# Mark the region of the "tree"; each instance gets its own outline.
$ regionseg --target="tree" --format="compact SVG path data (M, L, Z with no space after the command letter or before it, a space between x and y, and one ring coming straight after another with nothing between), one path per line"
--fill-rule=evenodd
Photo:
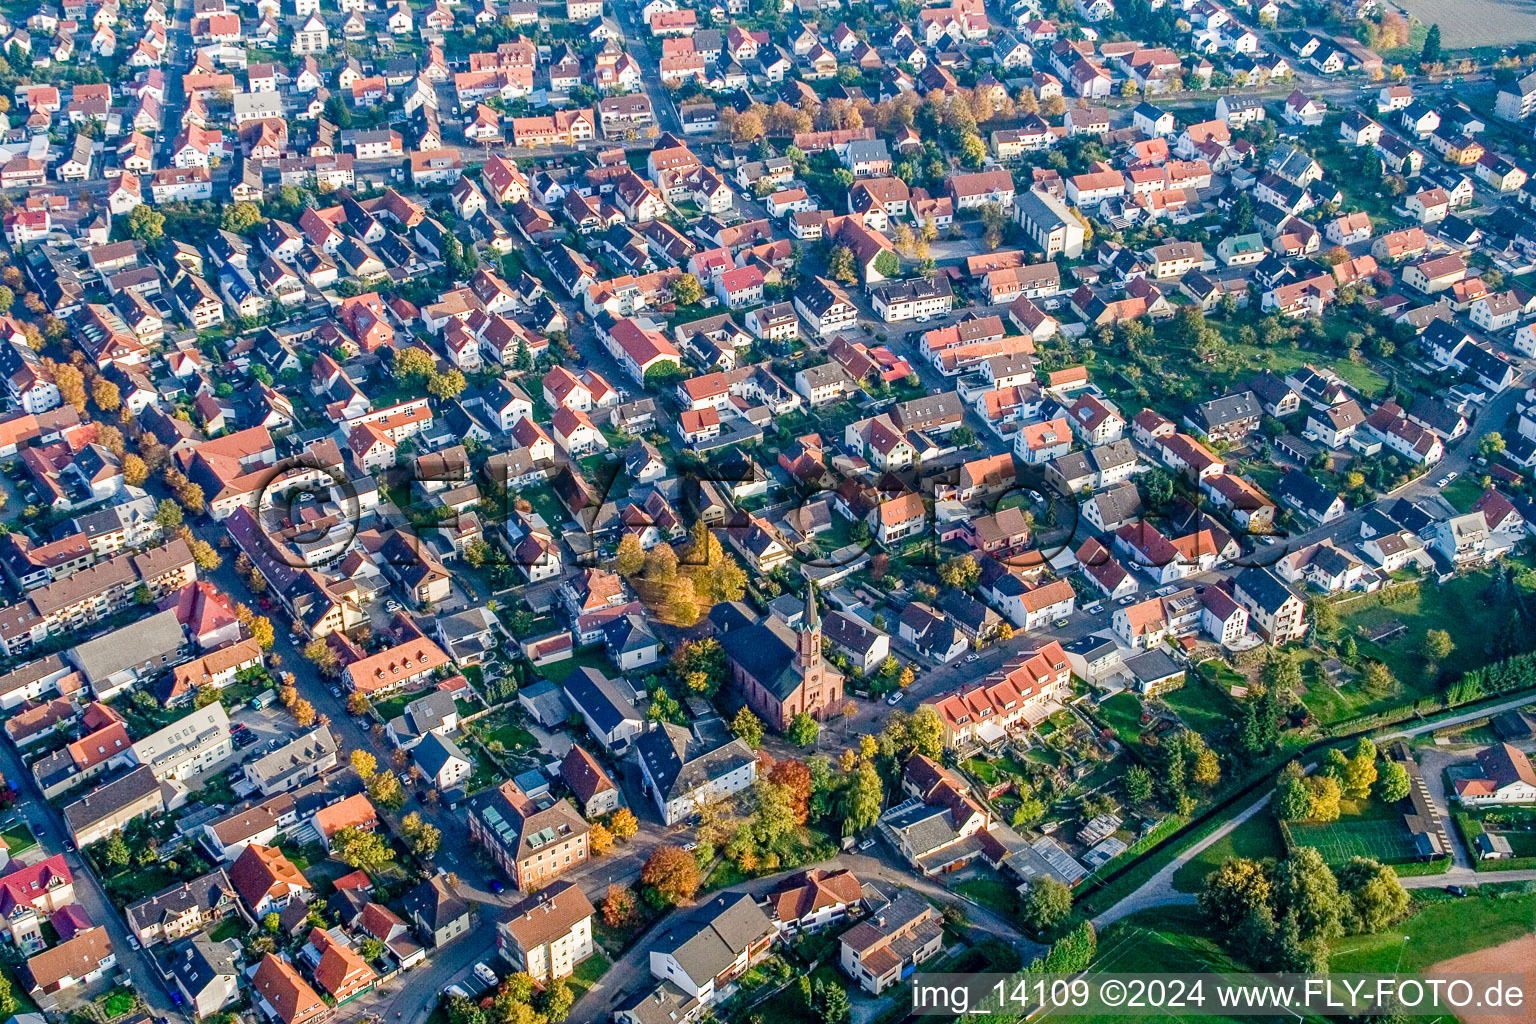
M103 851L103 856L108 863L117 866L126 866L130 859L130 850L121 831L116 831L106 841Z
M348 713L359 717L367 714L370 704L366 695L360 691L354 691L347 697L346 708Z
M646 553L637 534L628 533L621 538L616 553L616 570L622 576L633 579L646 564Z
M359 947L360 953L367 962L377 962L383 955L385 948L383 941L373 936L368 936L360 942Z
M243 201L231 204L225 208L221 221L221 229L238 234L244 234L264 221L260 208L256 203Z
M813 1001L813 1007L820 1024L844 1024L849 1019L851 1010L846 990L843 986L835 982L824 984L817 980Z
M858 765L847 784L845 793L842 835L852 835L874 824L883 809L884 798L882 781L873 764L866 760Z
M137 454L127 453L121 460L125 484L136 487L140 486L147 480L149 473L146 463Z
M252 619L248 627L251 636L263 650L270 650L275 642L275 633L270 619L265 616L257 616Z
M1312 796L1310 788L1302 778L1291 778L1279 783L1274 798L1274 807L1276 815L1285 821L1297 821L1309 819L1312 815Z
M545 1019L551 1024L560 1024L565 1021L574 1002L574 996L567 981L561 978L546 987L541 998L541 1007Z
M377 770L377 760L374 754L362 748L358 748L353 750L349 756L349 764L358 777L365 783L375 775Z
M940 566L938 573L941 582L950 587L962 590L971 590L978 583L981 570L980 566L974 557L968 554L951 557Z
M1040 933L1050 932L1067 920L1071 913L1072 905L1071 891L1065 884L1050 876L1038 876L1033 882L1023 901L1022 914L1024 921Z
M748 706L743 705L731 722L732 732L752 749L756 749L760 746L764 733L764 728L761 722Z
M669 583L676 579L678 563L677 553L670 543L660 543L646 553L644 567L644 577L648 582Z
M1356 856L1350 859L1337 873L1337 883L1348 903L1345 915L1346 931L1359 934L1371 934L1383 931L1406 914L1409 906L1409 898L1393 869L1374 859Z
M378 831L355 827L346 827L337 831L331 838L331 852L334 857L352 867L373 873L394 860L394 850Z
M615 884L609 884L602 905L603 920L610 928L619 928L627 924L634 918L637 908L633 892L626 886Z
M435 361L430 353L420 348L410 346L396 351L391 362L391 374L398 380L410 382L421 383L428 379L435 371Z
M210 571L217 569L222 563L222 559L209 541L194 540L190 546L191 554L199 570Z
M1377 792L1380 799L1389 803L1394 803L1408 797L1411 786L1411 779L1404 765L1393 758L1382 759L1377 782Z
M158 503L154 521L165 531L170 532L182 524L183 514L180 506L170 499L163 499Z
M121 404L120 390L117 385L105 377L99 376L93 381L91 391L92 399L98 408L105 412L117 411Z
M8 976L0 974L0 1013L8 1015L14 1015L20 1007L11 982Z
M1455 647L1454 643L1448 631L1441 629L1431 629L1426 632L1423 639L1421 650L1424 657L1431 663L1439 663L1451 654Z
M303 649L304 656L313 663L322 674L331 675L329 670L338 667L338 658L333 648L328 644L324 638L317 638L308 642ZM362 708L363 713L367 711L366 696L359 691L354 691L354 696L362 696L365 703Z
M638 822L632 811L628 808L621 808L615 812L610 820L609 827L615 836L622 840L627 840L633 837L638 831Z
M1487 434L1479 440L1477 447L1479 455L1486 459L1490 459L1506 450L1507 444L1500 433L1495 431Z
M281 928L281 919L279 914L275 912L270 912L263 919L263 925L268 932L275 933Z
M449 400L459 395L467 386L467 380L463 372L457 369L450 369L442 373L434 373L429 377L426 387L430 394L442 400Z
M792 717L784 734L787 741L794 745L804 747L815 743L819 735L819 724L812 716L805 712L801 712Z
M128 231L133 238L152 247L158 245L164 235L165 215L146 205L135 206L129 214L127 220Z
M1426 35L1420 58L1422 64L1432 65L1440 62L1443 58L1440 27L1437 23L1431 25Z
M973 170L981 167L986 158L986 145L976 132L969 132L961 137L958 147L959 160L963 166Z
M1234 857L1226 860L1217 869L1206 876L1202 889L1197 898L1201 912L1219 928L1233 929L1257 910L1267 909L1271 896L1271 881L1262 863L1246 858Z
M686 306L695 305L703 299L705 293L702 285L695 274L685 273L673 282L671 291L675 303L680 306Z
M826 266L827 274L834 280L844 284L856 284L858 280L854 255L851 249L845 245L838 245L833 247L827 257Z
M1361 686L1367 694L1380 698L1395 693L1399 684L1395 677L1385 664L1377 660L1371 660L1366 663L1362 669Z
M769 781L783 790L793 812L795 825L803 825L808 821L812 783L811 771L806 763L792 758L787 758L776 762L768 774Z
M1376 759L1377 753L1375 746L1368 738L1361 737L1352 756L1345 767L1344 775L1340 782L1344 794L1358 800L1367 798L1377 779Z
M1309 802L1308 820L1322 822L1337 820L1340 814L1341 787L1338 780L1328 775L1314 775L1303 780L1308 790Z
M1285 860L1278 865L1274 878L1275 910L1277 920L1289 917L1295 920L1301 939L1327 942L1342 935L1345 902L1339 890L1338 881L1318 850L1312 847L1300 846Z
M55 383L65 403L73 406L77 412L84 412L86 407L86 393L83 375L79 369L69 363L57 364L53 369Z
M1137 765L1128 769L1123 779L1127 798L1134 803L1144 803L1152 797L1153 783L1151 773L1143 766Z
M392 771L384 771L375 775L367 784L367 792L372 801L388 810L396 810L405 803L405 793L403 787L397 775Z
M696 858L679 847L667 845L659 847L653 852L642 867L640 880L666 906L673 906L693 898L701 883L699 869Z
M297 723L302 728L307 728L315 723L317 713L309 700L299 700L293 707L292 712Z
M613 835L609 829L600 822L593 824L589 833L589 847L594 856L601 856L611 851L615 841Z
M436 853L440 846L442 835L440 829L422 819L419 813L412 812L402 818L400 829L401 835L409 849L418 857L429 857Z

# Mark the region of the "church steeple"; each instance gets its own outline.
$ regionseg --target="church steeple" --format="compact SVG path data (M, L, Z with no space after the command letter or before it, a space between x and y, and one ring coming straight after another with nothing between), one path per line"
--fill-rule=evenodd
M805 608L802 619L798 627L798 643L797 658L803 677L818 684L821 676L821 630L816 598L816 589L814 584L808 584Z

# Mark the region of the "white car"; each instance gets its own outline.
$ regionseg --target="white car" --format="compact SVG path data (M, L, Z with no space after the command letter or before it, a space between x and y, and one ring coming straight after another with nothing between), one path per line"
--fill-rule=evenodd
M860 851L869 849L875 845L877 841L876 837L872 836L857 844Z
M448 986L444 991L448 996L466 999L470 998L469 993L458 985L454 984Z
M1452 471L1435 482L1436 488L1442 488L1448 485L1456 479L1459 475L1457 471Z
M898 690L889 697L887 699L888 705L894 706L898 704L904 699L905 695L904 691Z
M475 964L473 968L473 972L476 977L487 986L496 986L499 982L499 978L494 971L482 961Z

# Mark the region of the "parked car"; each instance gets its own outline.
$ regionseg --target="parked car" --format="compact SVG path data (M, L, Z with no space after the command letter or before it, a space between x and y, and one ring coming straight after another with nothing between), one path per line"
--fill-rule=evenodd
M888 705L894 706L898 704L904 699L905 695L904 691L897 690L887 698Z
M488 882L488 886L493 893L498 895L504 892L505 886L499 879L491 878Z
M499 978L495 972L482 961L475 964L472 970L475 976L487 986L496 986L499 982Z

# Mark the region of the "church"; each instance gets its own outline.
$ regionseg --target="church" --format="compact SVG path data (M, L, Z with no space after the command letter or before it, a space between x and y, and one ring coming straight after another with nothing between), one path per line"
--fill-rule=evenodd
M729 663L733 683L739 688L751 710L770 728L782 733L796 714L804 712L823 720L843 699L843 674L823 658L821 627L814 586L809 587L803 614L793 627L774 614L755 622L748 607L740 602L718 605L709 614Z

